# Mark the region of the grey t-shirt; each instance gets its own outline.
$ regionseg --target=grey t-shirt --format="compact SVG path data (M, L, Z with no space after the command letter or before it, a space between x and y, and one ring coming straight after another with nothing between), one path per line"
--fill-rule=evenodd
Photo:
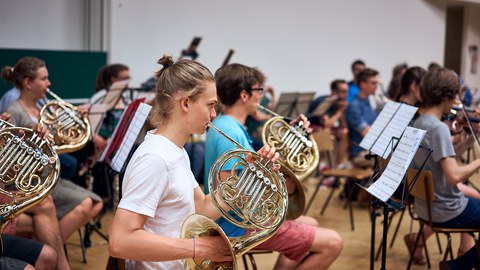
M451 140L450 130L447 125L432 115L423 114L414 122L413 127L428 131L421 145L433 150L433 151L426 164L424 169L432 171L434 182L435 199L431 202L432 220L435 223L442 223L450 220L461 214L464 210L467 204L468 200L463 193L458 189L457 185L453 185L448 183L441 167L440 160L447 157L455 157L455 152ZM428 219L428 214L425 200L415 199L415 211L422 219ZM417 153L413 161L414 168L419 168L426 156L426 152L420 149Z
M7 112L11 114L10 122L14 125L20 127L25 127L30 128L34 126L34 125L38 123L38 119L34 118L34 117L29 115L28 113L19 102L18 99L12 103L7 109Z

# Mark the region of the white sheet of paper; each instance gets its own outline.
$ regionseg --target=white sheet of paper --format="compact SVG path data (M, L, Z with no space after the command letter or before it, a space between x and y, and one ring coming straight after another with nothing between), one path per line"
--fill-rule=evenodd
M407 126L388 164L383 173L376 182L371 185L367 190L372 195L385 202L391 197L402 181L408 168L426 133L426 131Z
M384 107L373 123L365 136L360 143L360 147L361 147L369 151L373 145L382 132L389 122L401 104L397 102L388 102Z
M121 145L118 150L113 157L111 166L116 172L120 172L123 167L134 144L147 118L152 107L145 103L141 103L135 113L134 117L131 122L126 133Z
M377 155L382 156L385 160L390 155L392 148L391 141L393 137L400 138L405 129L408 125L418 109L417 107L412 106L405 104L401 104L392 118L372 147L370 151Z

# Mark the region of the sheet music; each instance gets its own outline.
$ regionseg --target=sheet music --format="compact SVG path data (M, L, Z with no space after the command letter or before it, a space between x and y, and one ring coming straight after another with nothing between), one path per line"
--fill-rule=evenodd
M407 170L414 157L416 152L426 133L425 130L418 129L411 127L407 127L404 132L388 164L383 173L376 182L371 185L367 190L372 195L386 203L390 197L391 197L402 181Z
M121 171L136 140L147 118L152 107L145 103L141 103L135 113L134 117L131 122L129 126L125 136L118 150L113 157L111 166L113 170L119 172Z
M411 106L406 104L402 104L399 108L393 116L393 117L388 124L384 129L380 136L376 141L370 151L386 159L390 155L392 148L391 141L393 137L400 138L405 129L408 125L418 109L417 107Z
M361 147L369 151L373 145L384 129L401 104L397 102L388 102L384 107L373 123L365 136L360 143L360 147ZM383 155L383 150L382 153L376 155Z

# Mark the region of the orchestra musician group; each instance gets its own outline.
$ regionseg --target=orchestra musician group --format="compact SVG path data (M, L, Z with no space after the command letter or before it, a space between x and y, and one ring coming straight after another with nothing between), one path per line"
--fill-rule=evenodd
M109 252L112 257L125 260L126 269L186 269L183 260L188 259L196 266L190 269L209 269L221 265L227 269L235 269L237 258L252 249L276 251L280 254L273 269L328 269L341 254L343 243L341 235L332 228L323 228L314 217L303 216L284 220L287 193L296 188L291 178L297 175L284 172L293 168L283 158L289 150L298 153L312 145L307 143L310 132L319 129L335 129L340 151L334 165L363 167L372 166L358 146L379 113L370 104L369 96L374 94L379 84L377 71L368 67L360 60L354 61L354 79L350 84L339 78L331 83L332 95L314 100L306 116L301 114L287 124L286 131L300 128L306 133L285 131L286 150L264 141L261 149L255 152L245 123L248 116L255 116L265 90L266 76L256 68L240 64L226 64L214 73L198 61L163 56L158 62L162 67L156 73L153 106L149 121L155 128L147 132L144 139L127 164L122 183L122 196L109 230ZM450 113L455 102L462 95L460 79L453 71L442 67L426 70L420 67L409 67L401 77L397 92L388 94L397 101L421 108L410 125L427 131L423 145L434 150L423 169L431 171L435 178L434 225L458 228L480 228L480 193L463 182L480 169L480 158L459 166L457 160L474 142L475 130L470 134L452 134L441 116ZM0 269L70 269L64 246L70 236L98 215L104 206L101 196L61 176L50 195L16 216L2 233L4 254L0 259ZM100 72L96 92L88 105L75 107L74 114L63 104L57 105L60 119L68 115L74 119L62 120L74 124L57 123L54 128L39 123L43 107L50 102L46 99L50 84L46 62L34 57L24 57L13 66L2 68L2 77L16 86L0 102L5 114L0 118L16 126L28 128L53 144L55 136L59 136L60 128L83 125L79 120L88 115L88 106L101 100L115 81L129 79L128 66L117 64L107 66ZM120 119L122 111L131 100L121 98L102 126L100 134L89 134L88 153L79 154L76 149L68 153L59 151L59 156L72 157L81 165L85 156L100 156ZM192 134L206 133L203 191L190 169L190 160L184 148ZM477 249L471 235L463 234L456 260L440 263L441 269L479 269ZM210 221L197 225L206 231L190 232L190 238L181 238L189 226L185 223L194 213ZM425 265L426 261L422 248L417 248L413 256L414 264ZM415 200L415 212L425 219L425 202ZM409 250L413 248L416 235L412 232L403 238ZM418 247L434 232L427 228ZM353 88L358 90L357 96L350 96L348 90ZM412 164L419 166L420 156ZM67 167L69 159L60 159ZM370 198L359 195L358 201ZM221 103L222 111L215 111Z

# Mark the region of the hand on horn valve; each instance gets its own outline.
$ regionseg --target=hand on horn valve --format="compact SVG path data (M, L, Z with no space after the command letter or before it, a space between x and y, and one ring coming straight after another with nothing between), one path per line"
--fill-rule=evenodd
M279 153L277 153L275 148L268 145L264 145L261 149L258 150L258 154L259 154L263 157L268 159L273 163L274 163L278 160L279 156ZM252 154L247 154L246 159L249 162L253 162L253 159ZM275 164L272 169L274 170L272 171L278 171L280 168L280 164Z
M310 122L305 115L301 114L300 115L289 123L292 126L298 123L298 125L302 127L303 130L309 134L314 130L310 127Z

